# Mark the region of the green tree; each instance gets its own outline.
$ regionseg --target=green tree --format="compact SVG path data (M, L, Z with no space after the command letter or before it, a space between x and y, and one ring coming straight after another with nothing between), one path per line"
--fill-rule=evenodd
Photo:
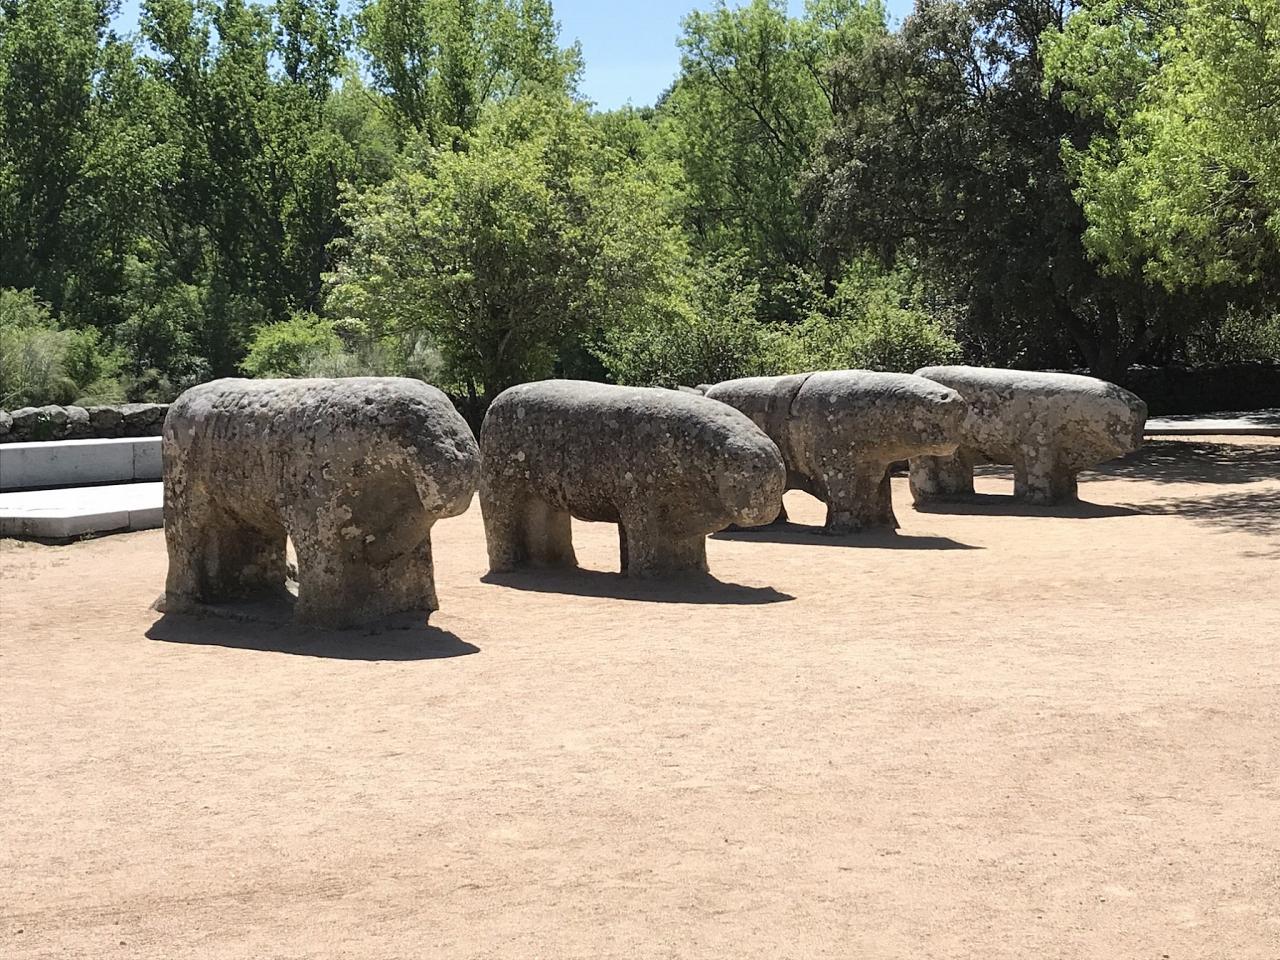
M104 0L3 0L0 4L0 283L34 289L65 324L109 327L120 319L115 303L123 285L123 261L133 241L151 190L162 176L164 157L156 145L147 111L152 99L134 60L131 46L109 32L112 5Z
M805 191L830 256L847 256L869 250L888 264L906 256L964 309L959 331L973 356L983 361L1032 366L1069 365L1082 358L1098 376L1121 380L1129 363L1174 349L1192 328L1224 310L1214 295L1175 298L1134 271L1102 272L1083 243L1086 221L1061 158L1061 143L1085 144L1099 128L1098 120L1072 111L1059 85L1045 82L1041 36L1062 29L1075 5L1069 0L922 0L899 34L885 38L842 66L837 75L838 126L825 146Z
M163 138L178 167L156 205L142 258L169 282L198 289L204 312L194 331L197 351L215 374L235 371L255 327L318 306L329 244L346 230L340 214L340 186L361 176L363 157L347 135L360 132L360 125L336 125L334 85L343 73L347 28L334 0L288 0L272 8L249 5L235 0L145 0L142 30L153 52L144 60L147 72L165 93Z
M582 66L578 47L560 48L559 31L549 0L365 0L357 16L358 42L365 57L374 88L383 93L399 124L426 137L431 146L457 148L475 127L486 104L534 87L572 93Z
M880 0L809 0L804 18L789 18L784 0L753 0L738 8L721 2L708 12L694 12L685 19L680 77L661 108L672 150L682 163L688 187L687 220L699 252L711 256L743 256L762 283L766 300L775 299L773 287L786 284L796 269L810 270L818 266L810 221L795 195L819 141L833 123L833 92L828 72L836 61L855 55L886 30ZM786 307L766 308L767 312L787 314Z
M1067 103L1080 115L1096 121L1099 130L1085 143L1065 143L1064 154L1088 221L1085 243L1109 274L1138 272L1174 290L1210 287L1235 288L1236 299L1274 299L1280 279L1280 6L1272 0L1091 0L1061 28L1045 37L1048 81L1063 84Z
M630 322L644 312L669 309L670 283L684 261L679 229L665 216L661 181L607 145L582 108L562 99L526 96L489 108L462 151L434 148L426 143L407 157L390 182L351 197L348 207L354 236L342 246L347 255L334 275L330 309L335 315L360 319L378 336L426 334L441 356L447 388L467 397L474 417L497 392L515 383L549 375L566 345L603 326Z

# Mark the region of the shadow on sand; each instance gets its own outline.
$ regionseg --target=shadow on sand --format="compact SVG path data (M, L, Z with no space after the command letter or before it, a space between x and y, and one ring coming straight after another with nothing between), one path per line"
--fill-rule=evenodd
M480 649L451 632L428 626L389 629L383 632L337 631L211 615L163 614L144 634L149 639L160 642L224 647L329 659L363 661L414 661L450 658L478 653Z
M662 603L730 605L756 605L792 601L794 597L770 587L754 587L721 581L709 575L689 575L677 578L635 579L616 573L581 569L559 570L530 570L484 575L482 582L526 591Z
M958 499L918 504L914 508L918 513L937 514L1043 517L1086 519L1098 519L1138 515L1141 511L1128 506L1097 504L1082 501L1052 506L1040 506L1016 500L1011 495L989 494L975 494Z
M1241 438L1241 443L1219 443L1185 440L1147 440L1139 450L1122 458L1109 462L1081 475L1082 482L1090 475L1168 483L1242 484L1263 480L1280 478L1280 444L1247 444L1247 438Z
M1262 558L1280 558L1280 490L1267 489L1254 492L1231 492L1146 502L1141 505L1141 513L1180 516L1222 531L1248 533L1258 536L1263 549L1247 552L1248 556Z
M825 533L822 527L788 522L744 530L726 530L712 535L719 540L771 543L850 548L908 550L977 550L985 548L963 543L947 537L906 535L887 532L835 535Z

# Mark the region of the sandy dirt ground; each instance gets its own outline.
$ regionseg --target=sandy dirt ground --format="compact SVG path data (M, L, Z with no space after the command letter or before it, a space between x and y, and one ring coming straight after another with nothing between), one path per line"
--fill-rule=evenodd
M515 574L487 584L479 508L435 528L441 610L428 630L350 639L206 620L162 623L147 607L162 587L166 551L159 531L53 547L6 542L0 550L0 956L178 958L1098 958L1108 960L1280 959L1280 441L1161 441L1085 480L1087 505L1053 511L1012 506L1006 473L982 478L983 501L947 512L915 512L902 479L894 480L901 535L835 540L813 535L822 507L799 493L787 496L795 524L778 533L718 536L708 546L715 582L699 585L634 584L618 577L614 529L575 523L582 574Z

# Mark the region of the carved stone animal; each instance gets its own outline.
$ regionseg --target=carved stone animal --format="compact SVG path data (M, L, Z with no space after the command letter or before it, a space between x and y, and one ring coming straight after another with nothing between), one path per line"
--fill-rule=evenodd
M1117 385L1086 376L961 366L925 367L916 374L954 389L964 397L969 408L961 429L960 445L952 456L918 456L911 461L910 482L914 500L920 503L974 494L973 469L976 463L1010 464L1014 468L1015 497L1032 504L1047 505L1076 501L1078 472L1140 448L1148 409L1141 399Z
M957 392L912 375L855 370L845 370L731 380L712 386L706 395L744 412L774 440L783 454L787 469L787 488L804 490L827 504L826 533L839 534L875 529L894 529L899 525L893 510L889 469L894 462L923 454L945 455L955 449L965 406Z
M427 616L439 606L434 584L430 532L435 520L465 512L479 480L479 450L470 429L442 392L420 381L400 378L351 378L347 379L219 380L189 389L169 408L163 431L165 513L169 568L162 610L187 611L226 601L283 595L286 573L286 536L292 540L297 556L296 621L327 627L358 626L412 611Z
M504 572L523 566L576 566L570 518L619 524L622 569L630 576L645 577L707 570L705 536L733 524L758 524L770 519L779 510L785 474L778 448L747 417L722 404L684 392L552 379L516 386L499 395L490 407L481 431L482 468L480 494L492 572Z

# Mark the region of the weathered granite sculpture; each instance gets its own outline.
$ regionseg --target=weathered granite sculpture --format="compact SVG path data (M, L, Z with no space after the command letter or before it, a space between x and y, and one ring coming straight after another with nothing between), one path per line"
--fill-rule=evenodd
M827 504L826 532L838 534L874 529L895 529L898 525L893 509L889 471L891 463L923 454L946 455L955 450L965 405L958 393L922 378L904 374L844 370L732 380L712 386L706 395L743 411L775 441L783 454L787 469L787 488L804 490Z
M1111 383L1080 375L954 366L921 368L916 374L959 391L970 407L962 425L960 446L952 456L918 456L911 461L910 484L916 503L973 494L973 467L977 462L1008 464L1014 467L1016 497L1032 504L1047 505L1073 501L1077 498L1077 475L1081 470L1136 450L1141 444L1148 409L1142 399Z
M430 613L439 607L434 585L430 530L437 519L459 515L468 508L478 480L478 448L470 429L443 393L421 381L397 378L218 380L188 390L170 407L163 430L165 524L170 566L161 610L180 613L222 601L282 595L286 577L286 535L292 539L297 555L297 599L293 615L298 622L327 627L362 626L396 614Z
M707 570L705 536L733 524L760 524L778 513L786 473L777 448L749 419L728 406L683 392L559 380L518 385L502 393L491 405L481 430L482 469L480 493L492 573L523 566L576 566L570 518L619 524L622 571L636 578Z

